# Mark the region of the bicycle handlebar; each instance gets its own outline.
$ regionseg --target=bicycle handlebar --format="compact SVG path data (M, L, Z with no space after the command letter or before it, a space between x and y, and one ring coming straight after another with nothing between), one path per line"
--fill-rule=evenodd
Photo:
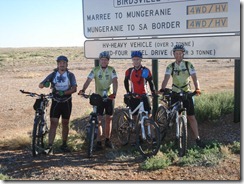
M89 99L90 95L84 93L82 94L77 94L87 99L88 97Z
M163 94L162 95L166 97L171 97L175 95L182 97L182 96L186 95L192 97L196 95L198 93L196 91L192 92L186 92L182 90L180 91L182 92L177 93L173 93L172 89L168 88L165 88Z
M145 96L149 96L152 97L153 95L148 94L144 94L132 93L128 93L123 95L128 98L131 97L135 98L139 97L140 98Z
M93 94L97 94L97 93L88 94L82 93L84 94L77 94L87 99L90 98L91 95ZM107 99L112 100L114 100L108 97L110 96L102 96L100 95L103 99L105 102ZM99 95L100 94L98 94L98 95Z
M27 94L27 96L35 97L36 96L41 97L45 97L52 98L53 96L53 94L52 93L46 94L38 94L33 92L29 92L22 90L20 90L21 93L26 94Z

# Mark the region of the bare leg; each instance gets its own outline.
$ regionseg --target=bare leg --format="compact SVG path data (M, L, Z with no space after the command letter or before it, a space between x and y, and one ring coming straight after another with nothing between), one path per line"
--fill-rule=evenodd
M62 119L62 138L63 142L65 142L66 143L68 139L69 129L69 119Z
M110 139L111 135L112 127L112 116L108 115L106 115L105 122L105 138L106 138Z
M52 145L54 141L56 135L56 131L59 121L59 119L57 118L51 118L50 120L51 124L50 122L49 138L49 145Z
M191 116L187 116L189 122L194 135L194 137L196 140L199 136L198 125L197 121L195 117L195 115Z
M98 130L97 137L97 141L101 141L101 138L103 134L102 124L101 120L102 122L102 116L99 116L98 119Z

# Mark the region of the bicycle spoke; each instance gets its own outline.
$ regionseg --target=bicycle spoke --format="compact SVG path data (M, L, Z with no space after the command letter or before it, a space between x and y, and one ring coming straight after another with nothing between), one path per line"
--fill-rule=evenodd
M187 148L187 123L184 117L179 117L179 133L178 148L179 156L181 157L185 155Z
M128 114L124 111L120 113L119 116L117 123L117 133L118 139L122 145L124 145L128 144L128 143L130 139L131 128L130 127L130 122L128 118Z
M157 111L155 116L155 120L158 126L159 126L161 138L161 141L163 141L166 135L168 127L167 115L166 111L166 107L162 106L160 106Z
M142 155L146 157L150 157L157 154L158 151L160 147L160 134L159 129L157 125L153 120L149 119L145 119L144 121L145 139L143 139L141 126L139 125L138 124L137 133L137 143L139 150Z

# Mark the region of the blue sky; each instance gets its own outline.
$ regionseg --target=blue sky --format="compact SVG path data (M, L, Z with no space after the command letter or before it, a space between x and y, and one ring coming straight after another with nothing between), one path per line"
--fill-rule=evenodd
M85 39L83 35L83 28L82 5L82 0L0 0L0 47L48 47L79 46L83 46Z

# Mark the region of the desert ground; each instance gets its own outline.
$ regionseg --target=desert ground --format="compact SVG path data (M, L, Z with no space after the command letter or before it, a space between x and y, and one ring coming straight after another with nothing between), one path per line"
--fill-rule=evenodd
M33 107L34 99L26 96L19 92L20 89L38 93L49 93L51 89L39 89L38 85L56 66L56 57L63 54L69 58L69 70L75 74L78 85L78 90L80 90L90 71L94 65L94 60L85 58L83 47L71 47L69 48L0 48L0 73L1 91L0 95L1 99L0 108L0 141L1 139L0 152L1 164L0 166L6 168L10 176L13 176L16 180L25 179L23 180L55 179L55 175L64 176L64 180L167 180L240 180L240 157L222 161L222 165L215 168L196 168L192 167L186 168L172 167L162 171L156 171L149 173L137 170L138 162L134 161L130 161L123 163L108 162L104 159L99 162L99 158L104 156L99 155L92 161L85 159L83 163L80 158L86 153L73 153L69 155L60 154L41 159L34 160L31 156L29 150L12 150L10 145L4 145L5 140L20 140L24 137L29 137L32 129L34 113ZM202 95L212 93L228 91L234 91L234 59L207 59L205 60L190 60L195 66L202 91ZM233 132L238 135L234 139L240 140L240 123L233 123L233 115L226 115L222 120L228 125L221 127L212 127L199 121L199 128L203 138L208 139L208 133L211 132L214 137L221 129L219 136ZM125 92L123 85L124 75L126 69L132 66L131 60L117 60L111 59L110 64L117 70L119 86L118 94L116 98L116 107L123 106L123 95ZM82 98L76 94L73 94L73 106L71 120L74 120L88 114L92 110L87 100ZM160 89L166 66L174 60L166 60L160 59L158 64L159 68L158 74L159 80L158 85ZM143 60L143 65L151 69L152 64L152 60ZM87 91L94 92L94 82L92 82ZM15 170L13 166L17 167L18 171ZM73 159L71 164L68 160ZM58 160L62 160L62 165ZM171 83L169 82L169 88ZM227 130L222 128L228 128Z

